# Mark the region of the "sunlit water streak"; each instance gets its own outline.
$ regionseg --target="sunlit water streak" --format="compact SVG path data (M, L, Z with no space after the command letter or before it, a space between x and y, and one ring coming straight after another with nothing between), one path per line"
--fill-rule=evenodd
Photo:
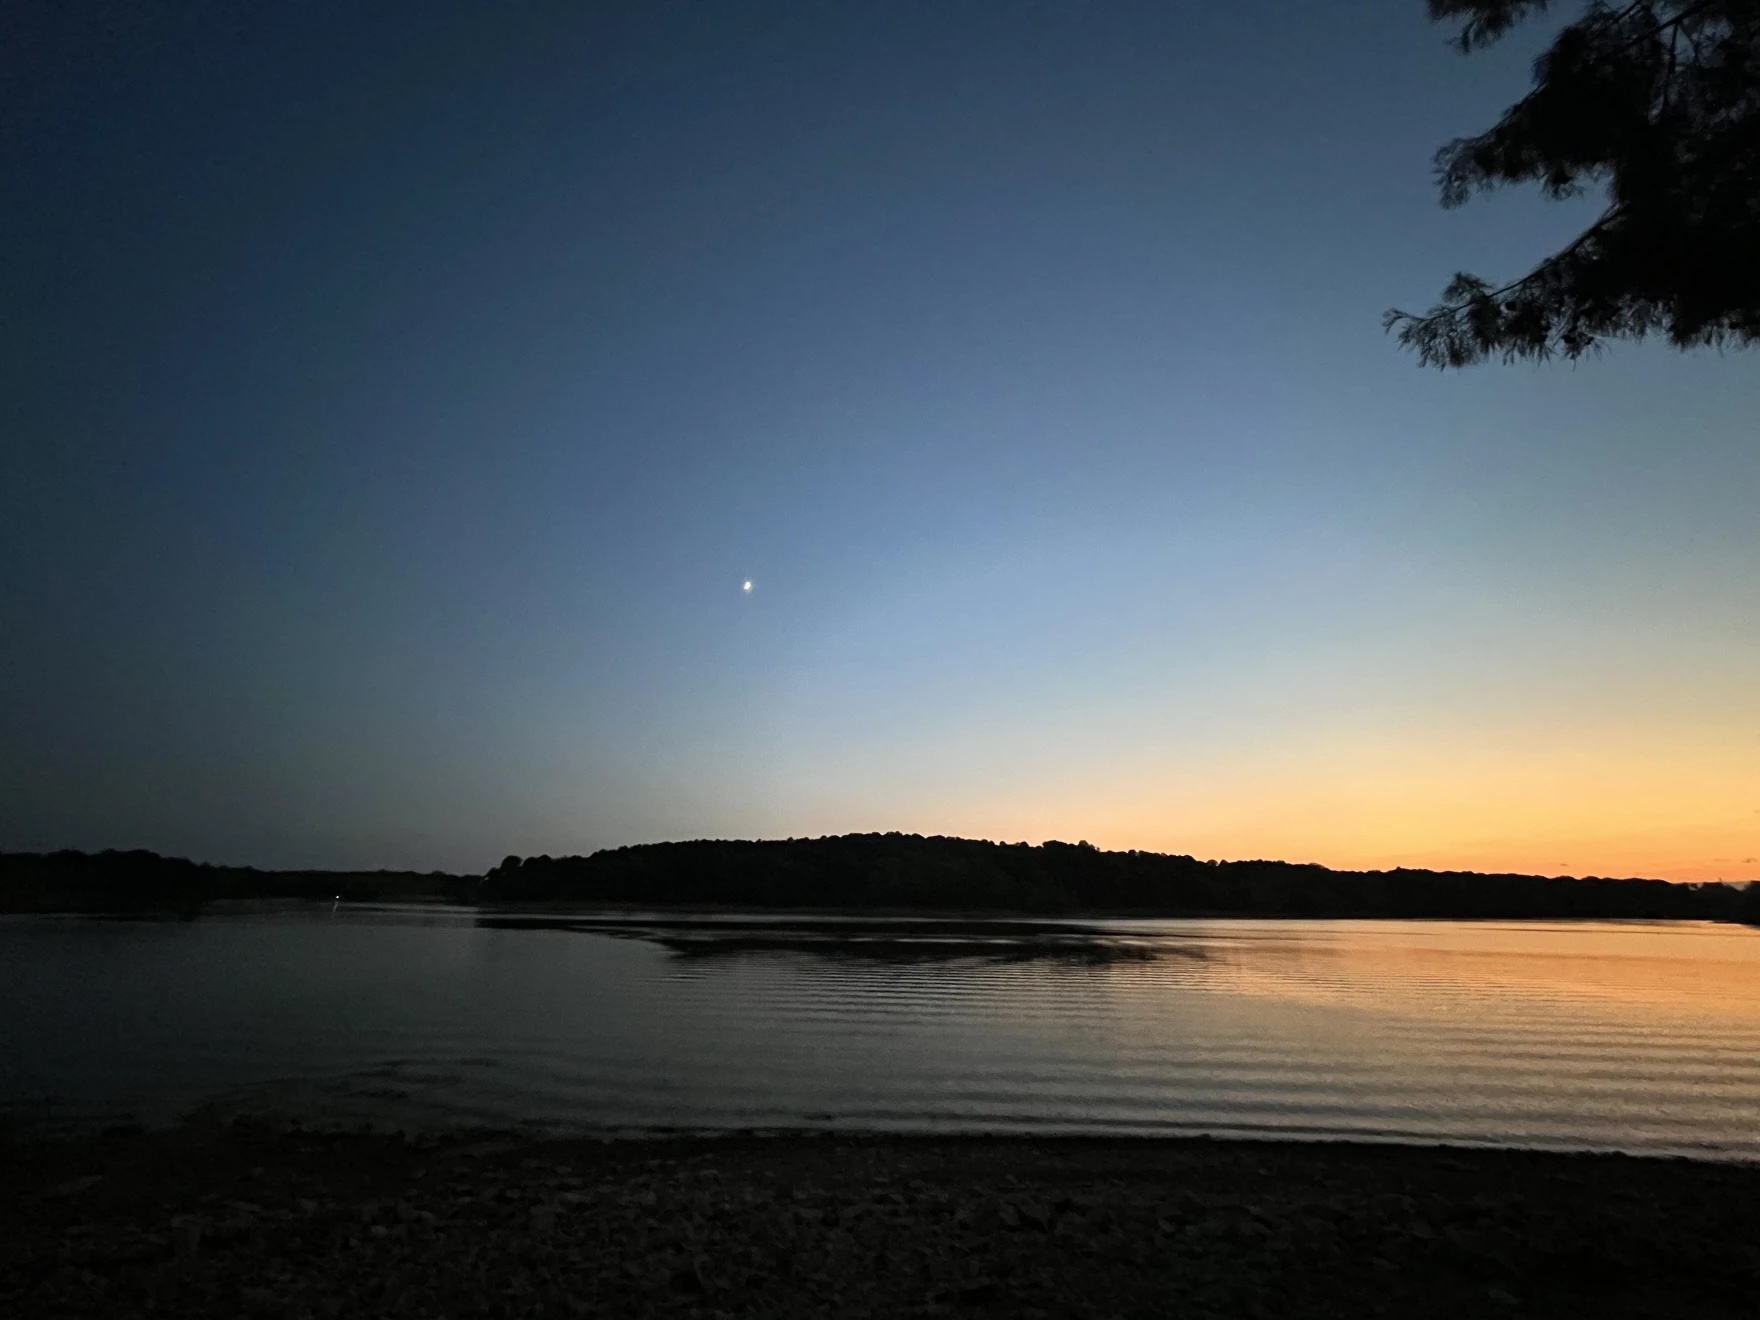
M612 930L572 917L495 926L469 910L328 907L234 912L185 923L21 917L0 922L0 1109L23 1127L167 1121L206 1103L345 1121L525 1123L569 1129L779 1127L1132 1133L1213 1132L1594 1147L1760 1159L1760 930L1701 924L1117 921L1061 929L1042 947L1016 922L993 940L969 922L953 936L869 924L865 956L851 956L848 927L767 928L761 918L684 931L685 953L655 942L681 933L662 919ZM721 953L717 940L786 943L807 943Z

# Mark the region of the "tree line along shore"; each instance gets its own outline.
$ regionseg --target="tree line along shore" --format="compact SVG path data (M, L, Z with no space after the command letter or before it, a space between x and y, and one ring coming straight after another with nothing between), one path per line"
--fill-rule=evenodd
M1570 919L1689 919L1760 923L1760 885L1422 870L1350 871L1278 860L1208 861L1178 854L1103 850L1084 843L1009 843L891 833L764 841L696 841L629 846L581 856L510 856L483 875L404 871L271 870L200 863L144 851L0 853L0 910L15 912L189 910L214 901L267 899L371 901L415 897L488 905L541 902L629 906L1183 916Z

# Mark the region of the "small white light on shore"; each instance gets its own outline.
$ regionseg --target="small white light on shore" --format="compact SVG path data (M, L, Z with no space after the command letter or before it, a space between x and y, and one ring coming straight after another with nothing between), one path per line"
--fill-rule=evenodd
M752 580L743 580L742 587L742 591L749 594L753 588Z

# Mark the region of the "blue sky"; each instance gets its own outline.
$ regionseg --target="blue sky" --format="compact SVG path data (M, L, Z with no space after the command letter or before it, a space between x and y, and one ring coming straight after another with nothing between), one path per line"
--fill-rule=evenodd
M1426 307L1455 269L1510 277L1574 232L1589 211L1512 193L1441 211L1428 159L1521 94L1541 32L1462 58L1414 0L1289 4L501 5L387 2L370 5L24 5L1 103L11 190L0 263L7 438L0 448L0 847L125 846L258 864L482 868L506 853L569 852L656 839L898 829L1331 861L1760 878L1760 457L1757 359L1626 345L1584 363L1425 372L1379 329L1387 306Z

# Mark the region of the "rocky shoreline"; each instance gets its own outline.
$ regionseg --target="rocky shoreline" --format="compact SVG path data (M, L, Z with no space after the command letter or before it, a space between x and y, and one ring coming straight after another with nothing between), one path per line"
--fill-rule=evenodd
M1144 1315L1192 1317L1751 1316L1760 1311L1760 1166L1618 1156L1289 1142L813 1136L605 1139L465 1133L419 1136L305 1131L242 1121L0 1148L0 1315L27 1316L616 1316Z

